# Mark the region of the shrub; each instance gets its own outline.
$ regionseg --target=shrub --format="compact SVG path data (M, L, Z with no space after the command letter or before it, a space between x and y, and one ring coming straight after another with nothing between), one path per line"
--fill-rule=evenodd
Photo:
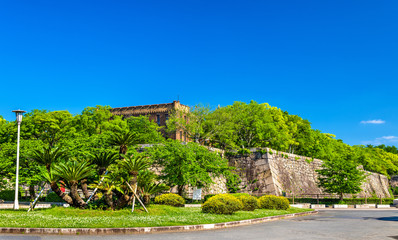
M217 195L212 197L207 200L202 206L202 212L206 213L223 214L232 214L237 211L243 208L242 202L235 197L229 194L219 194Z
M63 201L55 192L51 192L49 193L48 193L45 199L46 202L63 202Z
M164 205L168 205L177 207L181 207L184 206L185 202L184 198L176 194L172 193L166 193L168 194L163 194L155 198L155 203Z
M237 198L239 198L241 196L250 196L250 194L246 193L235 193L231 194L231 195Z
M259 207L258 200L256 197L249 195L241 195L236 197L242 202L243 206L242 210L247 211L253 211Z
M0 192L0 199L4 200L5 201L14 201L15 197L15 191L13 190L4 190ZM21 196L21 192L20 191L18 195L20 199Z
M260 197L258 201L259 201L260 208L268 209L285 210L286 210L290 208L290 205L288 199L284 197L279 197L272 195L267 195Z
M208 194L204 196L204 202L205 202L210 198L216 195L217 194Z

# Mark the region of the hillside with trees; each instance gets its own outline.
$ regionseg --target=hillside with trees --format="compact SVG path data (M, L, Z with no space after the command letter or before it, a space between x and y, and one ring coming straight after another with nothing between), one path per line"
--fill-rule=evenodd
M184 121L177 117L181 113L176 113L169 119L168 129L172 131L176 129L183 129L193 141L203 144L223 149L227 151L261 147L268 147L277 150L319 159L323 160L344 159L353 159L359 164L363 165L366 170L383 174L390 175L398 173L398 156L395 147L377 146L351 146L336 138L334 134L324 133L319 130L312 128L310 122L296 115L292 115L276 107L273 107L266 103L260 104L252 100L250 103L236 102L234 104L212 110L208 107L200 105L194 106L188 114L189 122Z

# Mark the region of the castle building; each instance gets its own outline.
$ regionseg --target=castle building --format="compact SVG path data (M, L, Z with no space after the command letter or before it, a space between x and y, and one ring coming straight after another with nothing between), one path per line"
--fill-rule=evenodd
M174 101L171 103L159 104L136 106L113 108L111 110L112 114L117 115L121 115L125 118L131 117L146 116L152 121L156 123L160 126L163 127L162 132L166 138L170 138L176 140L180 140L185 142L188 141L186 134L182 130L178 130L173 133L166 133L165 129L167 128L166 123L172 113L176 111L181 112L189 112L189 107L180 103L179 101ZM184 114L183 118L186 119L186 117Z

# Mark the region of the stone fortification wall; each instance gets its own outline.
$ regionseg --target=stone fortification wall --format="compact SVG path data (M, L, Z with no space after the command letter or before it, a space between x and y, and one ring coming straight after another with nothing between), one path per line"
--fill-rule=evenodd
M323 194L322 189L318 187L317 180L318 175L315 169L321 169L322 161L318 159L312 159L310 158L282 152L267 148L265 149L251 149L251 154L239 154L228 157L230 165L235 166L239 175L242 179L241 187L243 192L248 192L259 195L268 194L281 195L285 193L287 196L307 194ZM360 197L376 195L384 197L391 197L388 188L389 184L387 176L375 173L367 172L368 176L362 187L363 191L356 196Z

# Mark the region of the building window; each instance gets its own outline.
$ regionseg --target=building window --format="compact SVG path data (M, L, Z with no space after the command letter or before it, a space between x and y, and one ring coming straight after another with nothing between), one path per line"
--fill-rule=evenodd
M157 123L160 127L160 115L158 113L157 118Z
M180 133L180 140L183 140L183 134L181 130Z
M165 114L165 118L167 122L169 119L169 115L167 114Z

